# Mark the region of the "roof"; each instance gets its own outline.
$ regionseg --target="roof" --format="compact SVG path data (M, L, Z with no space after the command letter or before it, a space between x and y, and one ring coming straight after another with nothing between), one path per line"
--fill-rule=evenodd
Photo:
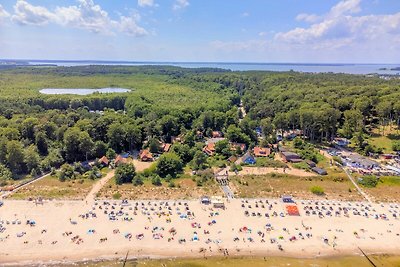
M114 161L115 164L120 164L120 163L124 164L127 163L127 159L123 157L120 155L118 155Z
M314 167L313 166L312 171L316 172L316 173L321 175L325 175L327 174L326 170L322 169L323 168Z
M161 147L162 147L163 152L168 152L170 150L171 144L169 143L163 143Z
M270 155L271 151L271 149L270 148L260 147L259 148L258 146L253 148L253 152L256 157L265 157Z
M215 150L215 143L209 143L203 148L203 152L204 152L209 155L210 155L214 154Z
M223 137L223 133L220 131L212 131L212 137L215 138Z
M99 163L102 163L108 165L109 163L109 159L105 156L104 156L99 159Z
M287 158L299 158L301 157L297 154L292 152L287 152L285 151L280 153Z
M245 151L246 149L246 144L242 143L232 143L231 146L231 150L236 150L238 146L240 149L242 150L240 151Z
M139 156L139 158L143 160L144 159L153 159L152 153L147 149L140 151Z

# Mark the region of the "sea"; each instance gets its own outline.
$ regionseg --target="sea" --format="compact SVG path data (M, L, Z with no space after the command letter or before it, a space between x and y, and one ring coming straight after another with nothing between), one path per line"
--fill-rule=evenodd
M174 62L130 61L96 61L48 60L28 60L26 61L33 65L43 65L72 66L97 65L114 65L137 66L150 65L173 66L188 68L220 68L235 71L292 71L314 73L335 73L358 74L371 74L400 75L399 64L325 64L303 63L240 63L218 62ZM398 70L390 70L396 68Z

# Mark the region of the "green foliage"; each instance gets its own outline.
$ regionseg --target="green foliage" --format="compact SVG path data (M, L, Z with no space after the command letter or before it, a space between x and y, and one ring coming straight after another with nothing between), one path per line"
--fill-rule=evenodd
M143 180L143 176L138 174L139 175L137 175L133 178L132 182L134 186L140 186L144 184Z
M0 164L0 180L3 180L4 181L12 179L12 174L10 170L5 166L2 164Z
M305 162L304 161L297 163L293 163L292 165L293 167L299 169L308 170L310 169L309 165Z
M58 174L58 179L62 182L66 181L67 180L71 180L76 178L76 177L73 166L72 166L69 164L63 164Z
M207 162L207 156L201 151L196 151L193 158L191 165L193 170L202 170L207 168L208 167Z
M160 177L161 176L156 175L152 178L151 183L156 186L161 186L162 184Z
M395 151L400 151L400 141L394 141L392 144L392 149Z
M365 175L367 176L361 176L363 177L359 178L358 183L364 186L369 188L373 188L377 186L379 180L380 179L375 176L369 175Z
M121 198L122 197L121 193L117 192L113 194L112 197L113 199L117 200Z
M220 155L221 155L225 158L227 158L232 155L231 147L230 146L229 141L225 139L226 140L222 140L215 143L215 152Z
M170 152L171 153L164 153L164 154L160 156L159 160L157 161L156 170L157 174L161 176L162 177L167 177L165 176L170 175L175 178L178 173L182 172L183 168L183 163L179 156L174 153Z
M324 189L322 187L318 186L312 186L310 190L313 194L318 195L320 196L325 194Z
M258 157L255 165L250 165L248 166L263 167L280 168L287 168L288 166L284 163L280 161L275 160L265 157Z
M136 172L135 168L133 164L122 164L117 167L115 171L115 183L118 185L120 185L124 183L132 183L133 180L136 174Z

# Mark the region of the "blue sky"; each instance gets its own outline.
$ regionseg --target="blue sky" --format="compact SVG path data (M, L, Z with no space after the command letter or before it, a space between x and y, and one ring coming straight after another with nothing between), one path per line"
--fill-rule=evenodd
M207 61L230 62L304 62L327 63L400 63L400 0L394 0L142 0L0 0L0 58L31 59L70 59L156 61Z

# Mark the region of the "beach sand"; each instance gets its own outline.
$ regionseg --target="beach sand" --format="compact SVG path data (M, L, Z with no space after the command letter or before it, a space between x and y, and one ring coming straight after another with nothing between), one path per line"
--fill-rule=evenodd
M109 201L110 205L104 205L103 201L75 201L48 201L37 205L33 202L12 200L4 200L4 206L0 208L0 222L5 229L0 235L0 265L17 264L23 265L41 262L68 262L95 259L108 259L124 257L128 251L130 258L185 258L219 256L271 256L305 258L351 255L360 255L360 247L368 254L373 253L400 254L400 221L392 217L393 212L399 215L399 209L393 204L379 204L355 203L328 201L319 202L297 201L300 216L287 216L284 202L278 199L266 201L235 199L226 204L225 210L211 208L211 206L200 204L198 200L188 201L168 201L169 210L164 201L131 201L123 207L122 216L114 216L119 220L110 220L104 211L117 213L120 209L121 201ZM341 213L340 217L325 215L330 206L334 211L346 207L350 210L347 218ZM321 218L317 215L305 216L305 206L321 209L325 217ZM360 211L368 207L370 216L353 215L353 209ZM385 214L387 219L373 218L374 214ZM26 220L34 220L35 226L26 225ZM168 231L172 228L177 229L174 236ZM189 211L195 216L182 216ZM145 236L140 240L135 237L140 234ZM173 214L169 216L160 214L169 212ZM250 212L249 216L245 216L245 211ZM266 219L265 212L271 217ZM133 215L137 206L137 215ZM178 242L183 238L187 242ZM83 219L79 214L89 218ZM192 241L196 237L200 240ZM295 240L290 241L293 236Z

